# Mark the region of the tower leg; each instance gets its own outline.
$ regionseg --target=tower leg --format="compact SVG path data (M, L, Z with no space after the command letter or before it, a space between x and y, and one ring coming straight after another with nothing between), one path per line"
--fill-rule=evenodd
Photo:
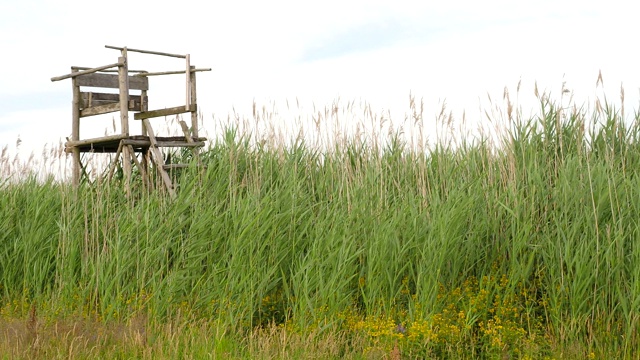
M80 89L75 76L72 80L73 99L72 97L72 130L71 141L78 141L80 133ZM73 147L72 152L72 183L75 188L80 184L81 171L80 156L80 151L78 147ZM79 70L71 68L73 72L77 72Z
M121 128L121 134L128 136L129 134L128 112L129 108L129 79L128 74L127 51L126 46L122 51L122 55L119 59L118 73L119 77L119 98L120 106ZM130 190L131 172L131 156L129 146L124 146L122 150L123 168L126 190L128 195L130 195L131 189Z

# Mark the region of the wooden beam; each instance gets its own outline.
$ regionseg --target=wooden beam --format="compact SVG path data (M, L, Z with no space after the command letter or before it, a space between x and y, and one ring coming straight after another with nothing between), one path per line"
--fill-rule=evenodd
M151 76L170 75L179 74L183 74L186 72L183 70L178 70L176 71L152 72L148 72L136 74L133 76L138 77L145 77ZM196 72L201 72L210 71L213 69L209 68L200 68L198 69L193 69L190 71L191 73Z
M158 141L157 144L158 147L191 147L195 148L200 147L204 147L206 143L202 142L197 142L189 143L183 142L163 141Z
M188 127L185 122L186 121L180 120L179 123L183 131L184 136L185 134L185 139L186 139L188 143L193 143L194 141L190 133L190 131Z
M121 125L121 135L128 137L129 135L129 127L128 106L129 92L130 86L129 82L128 69L127 50L125 47L122 51L122 56L117 59L121 65L118 68L118 75L119 101ZM130 188L132 168L130 160L130 147L124 146L122 150L123 166L127 195L130 195Z
M141 111L145 112L148 111L148 103L147 92L148 91L145 90L141 91L142 102L141 100ZM141 133L143 136L147 136L148 134L145 126L143 122L141 124ZM135 114L134 117L135 119Z
M197 111L193 111L191 114L191 132L192 136L197 138L199 136L198 121L197 123L198 117ZM191 100L192 104L197 105L196 77L195 72L190 73L191 79Z
M95 73L77 77L79 85L89 87L110 88L119 89L119 75L113 74L108 74ZM149 90L149 83L147 77L132 76L128 76L129 80L129 88L135 90Z
M188 53L186 56L186 71L185 69L186 77L186 95L185 106L185 110L189 111L191 104L192 106L191 97L191 78L190 74L191 69L190 60L190 56Z
M51 80L53 82L63 80L69 78L74 78L85 75L86 74L90 74L103 70L119 66L120 64L118 63L114 63L116 64L111 64L95 68L88 69L86 70L73 72L70 74L62 75L64 76L52 77Z
M117 47L113 46L105 45L105 48L120 50L124 50L132 52L136 52L140 53L156 55L172 57L181 58L185 58L185 55L174 54L168 53L160 52L145 50L136 49L125 47Z
M80 88L77 82L77 77L72 77L72 89L73 93L72 104L72 129L71 142L79 141L80 131ZM80 149L74 147L72 150L73 163L72 168L72 184L77 187L80 181Z
M112 141L116 141L128 138L128 135L119 134L118 135L114 135L102 137L86 139L82 140L73 140L65 142L65 146L69 148L81 146L86 145L90 145L96 143Z
M116 73L119 71L116 69L107 69L103 70L100 70L101 73ZM88 67L72 66L72 70L85 70L92 69ZM129 74L134 73L144 73L148 71L144 70L136 70L128 69Z
M139 170L145 187L150 188L150 183L146 170L146 166L143 166L138 160L135 153L134 149L129 145L129 151L132 159L135 164Z
M158 117L175 115L187 112L193 112L197 111L197 105L193 104L189 106L189 109L186 109L185 106L181 106L164 109L144 112L134 114L134 119L139 120Z
M109 168L108 176L107 178L109 182L111 180L116 166L119 160L118 160L124 143L120 142L117 149L114 159Z
M170 140L168 141L156 140L157 147L205 147L205 141L190 142ZM128 139L124 140L124 145L131 145L141 147L146 147L151 145L151 141L147 140Z

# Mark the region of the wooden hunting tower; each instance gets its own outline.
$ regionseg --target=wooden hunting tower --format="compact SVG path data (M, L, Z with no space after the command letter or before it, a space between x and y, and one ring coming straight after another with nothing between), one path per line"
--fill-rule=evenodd
M132 163L136 165L146 186L153 187L150 177L150 166L155 164L155 171L171 196L175 196L175 189L167 170L179 167L187 167L183 164L166 164L159 147L176 147L191 148L197 158L199 148L205 145L206 138L199 137L196 95L196 73L212 69L199 69L190 64L190 55L180 55L122 47L106 46L106 48L118 50L122 53L116 63L93 68L79 67L71 67L72 73L65 75L51 78L51 82L71 78L73 94L72 109L72 136L65 144L65 151L73 155L72 181L75 186L79 185L83 165L79 154L84 152L101 153L116 153L115 159L110 165L108 177L111 177L120 157L122 157L122 167L126 183L130 184ZM173 74L186 74L186 93L184 105L156 110L148 110L147 92L149 88L148 77ZM112 112L120 112L121 134L80 140L80 118ZM185 70L158 72L150 72L139 70L129 70L127 52L133 52L186 59ZM180 121L184 136L156 137L149 119L181 114L191 113L191 129L184 121ZM131 135L129 124L129 112L134 112L134 120L141 120L141 135ZM95 92L84 88L97 88L118 89L118 93ZM131 90L138 90L139 94L132 94Z

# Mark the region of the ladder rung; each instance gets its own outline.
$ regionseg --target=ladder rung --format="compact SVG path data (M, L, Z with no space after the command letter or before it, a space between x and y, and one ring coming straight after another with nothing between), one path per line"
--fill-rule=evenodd
M163 109L143 112L138 113L134 114L134 119L139 120L158 117L168 116L180 114L187 112L193 112L197 111L197 106L194 104L190 104L187 110L186 106L181 106Z
M186 142L170 141L157 141L157 146L160 147L204 147L206 143L202 142L196 142L190 143Z
M179 168L187 168L191 165L187 164L165 164L167 165L163 165L163 169L166 170L174 169ZM194 165L201 168L207 168L207 165Z
M187 168L190 166L187 164L165 164L167 165L163 165L163 169L167 170L171 169L182 168Z

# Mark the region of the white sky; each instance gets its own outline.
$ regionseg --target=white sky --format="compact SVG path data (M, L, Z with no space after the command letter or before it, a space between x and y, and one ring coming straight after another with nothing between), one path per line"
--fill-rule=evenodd
M312 116L312 103L321 108L338 98L344 101L367 101L375 112L391 111L391 118L404 119L410 93L425 100L425 117L435 117L444 99L450 111L481 121L480 107L489 94L499 100L506 85L514 94L519 80L521 104L533 105L533 83L559 96L563 81L579 103L587 102L603 92L615 103L619 103L620 85L625 87L627 108L637 109L640 85L640 59L636 37L640 28L633 1L511 1L505 0L459 1L281 1L144 1L4 0L0 4L0 147L15 148L16 138L22 139L21 151L38 152L45 144L56 145L70 133L71 81L50 82L51 77L68 73L71 65L94 67L117 62L118 51L103 48L108 45L190 54L194 65L213 68L212 72L198 74L198 97L206 128L215 128L214 119L226 119L233 109L250 118L252 102L286 108L286 100L306 103L302 116ZM151 109L181 105L184 97L182 77L166 82L151 77ZM179 70L184 66L180 59L158 60L153 56L130 53L130 69ZM91 132L103 134L111 118L104 121L83 118L83 138ZM595 89L599 70L604 76L604 89Z

